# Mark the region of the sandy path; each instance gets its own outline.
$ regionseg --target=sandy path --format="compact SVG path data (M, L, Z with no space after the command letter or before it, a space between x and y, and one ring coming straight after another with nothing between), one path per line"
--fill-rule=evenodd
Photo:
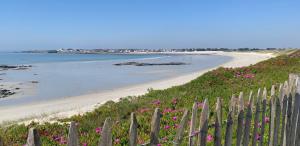
M169 79L147 83L145 84L112 90L106 92L96 93L78 96L74 97L70 97L58 100L49 101L49 102L34 103L20 106L0 107L0 122L15 121L27 121L33 120L42 122L64 117L68 117L77 114L82 114L86 112L94 109L100 104L110 100L116 101L122 97L140 95L147 93L147 89L151 88L156 89L165 89L170 87L184 84L198 77L207 71L212 70L221 66L226 67L238 67L247 66L273 57L274 56L271 54L255 53L223 52L207 52L203 52L189 53L190 54L206 54L210 53L211 54L229 56L233 59L219 66L198 72L193 73Z

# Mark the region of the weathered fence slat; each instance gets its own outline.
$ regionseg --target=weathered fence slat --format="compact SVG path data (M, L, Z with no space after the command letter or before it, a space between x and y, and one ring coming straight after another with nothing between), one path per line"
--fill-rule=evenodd
M274 138L274 134L275 122L276 106L275 89L275 85L273 85L271 89L271 93L270 106L270 118L269 133L269 142L268 140L269 146L273 146Z
M232 95L229 105L230 103L229 110L233 111L234 116L236 113L237 99L235 94Z
M138 125L135 113L133 113L135 112L131 113L131 121L129 133L129 146L136 146L137 144L137 129Z
M291 83L290 85L291 87L290 91L292 95L296 95L294 97L292 108L293 108L292 111L292 118L290 132L290 137L289 144L290 146L294 146L295 144L295 138L297 126L296 123L297 125L297 118L298 112L300 105L300 96L298 96L300 91L297 90L300 88L300 84L299 83L297 87L296 83L299 82L295 80L299 77L297 75L293 75L289 77L292 79L290 79ZM293 94L294 93L296 94Z
M287 108L286 119L286 123L284 135L283 146L285 146L289 144L290 142L291 124L292 107L292 96L290 93L288 96Z
M251 90L249 97L249 101L247 106L247 110L246 114L245 123L244 135L243 140L243 146L247 146L249 145L250 133L251 124L252 116L252 92Z
M295 74L289 74L289 88L290 86L289 91L291 94L295 94L296 89L296 85L298 81L297 81L299 77L299 75Z
M279 92L278 97L280 101L280 105L282 109L282 106L283 102L282 104L283 96L282 96L284 93L284 86L281 82L278 90Z
M296 128L297 121L297 117L298 111L300 104L300 96L297 96L298 95L296 91L296 95L294 98L293 107L292 116L291 135L290 146L294 146L295 137L297 126ZM297 90L299 87L300 89L300 86L298 87L297 88L295 84L292 84L292 89ZM297 82L293 80L292 80L293 83ZM292 90L291 92L293 92Z
M279 140L278 134L279 136L280 121L281 117L280 119L281 109L280 100L277 96L276 98L276 102L275 100L276 105L275 118L274 129L273 144L275 146L279 145L278 144L278 138Z
M208 130L208 126L209 112L209 104L207 99L205 99L202 110L200 119L199 134L199 144L197 145L202 146L206 146L206 139Z
M296 130L295 144L299 145L300 143L300 107L298 110L298 114L297 119L298 117L297 124L297 129L296 127L297 132ZM295 90L295 98L298 98L299 100L300 96L300 81L298 76L297 81L295 81L295 86L297 86Z
M286 122L286 118L287 102L288 89L288 85L287 80L284 84L282 93L281 97L282 95L282 109L281 114L282 112L281 116L282 114L281 118L282 117L281 125L280 136L280 140L279 138L280 144L281 146L283 145L284 133Z
M298 118L297 123L296 135L295 140L295 145L297 146L297 143L299 146L300 142L300 110L299 108L298 113L297 120Z
M237 135L236 146L240 146L241 145L244 126L244 101L243 92L241 92L239 96L238 112L237 131Z
M27 142L26 146L41 146L40 136L39 135L37 129L33 128L30 128L28 133Z
M4 142L2 137L0 137L0 146L4 146Z
M150 146L157 146L159 143L159 137L160 123L161 113L159 108L156 108L154 112L154 114L152 118L151 125L150 141Z
M73 121L70 123L68 135L67 146L79 146L79 140L77 127L75 122Z
M252 137L252 146L256 146L257 140L256 135L257 135L259 120L260 110L261 96L261 92L260 87L258 90L255 107L254 123L254 127Z
M2 137L0 135L0 146L4 146L4 141Z
M221 146L221 137L222 133L221 131L222 127L221 123L222 125L222 109L221 100L218 96L217 100L216 109L215 122L214 127L215 125L214 141L215 146Z
M189 114L188 110L185 110L185 111L181 120L178 128L177 129L175 137L173 142L174 146L180 146L183 140L183 136L185 128L188 122L188 114Z
M196 124L197 116L198 106L196 102L193 104L192 111L191 122L189 134L189 146L194 146L195 144L195 142L197 138L197 136L194 136L194 135L196 128Z
M262 121L261 128L261 133L260 131L261 135L260 142L259 141L259 146L263 146L264 141L265 129L266 120L265 122L266 115L267 97L267 90L268 89L264 88L262 96L263 100L262 101L262 117L261 115L262 119L261 117Z
M112 123L111 118L106 118L106 119L103 126L101 133L101 137L100 139L99 146L112 146L112 128L111 130Z
M225 146L232 146L232 142L233 128L233 111L229 111L228 113L226 126L225 141Z

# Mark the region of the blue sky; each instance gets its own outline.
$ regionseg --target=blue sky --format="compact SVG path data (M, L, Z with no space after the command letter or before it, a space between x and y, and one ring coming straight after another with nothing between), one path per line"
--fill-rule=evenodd
M63 48L84 48L88 49L97 48L176 48L199 47L227 47L231 48L246 47L300 47L300 2L296 0L295 1L283 0L196 0L194 1L188 0L77 0L0 0L0 50L54 49Z

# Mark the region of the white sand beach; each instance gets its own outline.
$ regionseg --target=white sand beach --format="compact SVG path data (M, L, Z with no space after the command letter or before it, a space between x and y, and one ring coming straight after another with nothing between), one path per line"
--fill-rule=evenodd
M156 89L166 89L175 86L181 85L186 83L200 76L204 73L211 70L215 69L221 66L224 67L239 67L246 66L274 57L274 55L270 53L258 53L254 52L248 53L233 52L209 51L203 52L193 52L193 54L209 54L229 56L232 57L232 60L216 67L173 78L133 86L111 90L106 92L95 93L73 97L67 97L63 99L57 100L53 100L46 102L38 102L26 105L4 107L0 107L0 122L17 121L19 122L22 121L28 122L33 120L41 122L48 121L52 121L58 118L69 117L73 115L79 114L83 114L94 109L98 106L110 100L117 101L122 97L131 96L142 95L146 93L149 88Z

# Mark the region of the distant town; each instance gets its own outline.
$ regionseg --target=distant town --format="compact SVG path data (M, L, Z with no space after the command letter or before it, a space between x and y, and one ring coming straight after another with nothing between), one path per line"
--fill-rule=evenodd
M249 51L268 50L280 50L293 49L291 48L245 48L239 48L235 49L227 48L194 48L174 49L76 49L70 48L66 49L62 48L63 49L51 50L38 50L22 51L22 53L64 53L83 54L106 54L104 53L111 54L117 54L136 53L162 53L185 52L207 51L224 51L228 52L239 51Z

